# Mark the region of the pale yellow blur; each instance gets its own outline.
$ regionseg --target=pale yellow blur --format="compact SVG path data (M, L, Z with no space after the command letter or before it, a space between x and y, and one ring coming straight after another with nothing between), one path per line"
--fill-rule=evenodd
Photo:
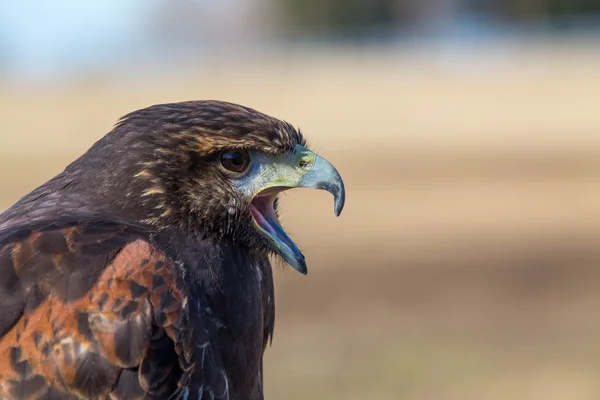
M300 126L315 151L333 163L346 181L347 204L340 218L334 218L331 196L324 192L299 191L284 194L282 222L307 256L309 274L305 277L288 268L277 272L277 323L273 347L267 350L265 380L268 399L334 399L475 400L484 399L563 400L600 398L600 68L600 54L592 47L536 43L516 48L509 63L492 50L469 55L459 65L415 51L374 50L355 52L348 50L295 53L283 57L252 59L245 65L224 59L205 69L187 65L170 78L124 79L100 78L75 85L41 89L20 89L5 83L0 92L0 208L4 208L58 172L106 132L121 115L150 104L196 99L220 99L247 105Z

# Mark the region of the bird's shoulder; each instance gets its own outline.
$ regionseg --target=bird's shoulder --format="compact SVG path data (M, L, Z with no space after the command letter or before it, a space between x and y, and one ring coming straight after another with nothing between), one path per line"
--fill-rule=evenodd
M193 364L189 353L190 343L187 313L187 293L177 276L175 263L158 249L143 229L120 222L93 216L63 216L29 223L4 224L0 232L0 356L0 398L32 399L55 395L61 398L95 398L110 395L114 399L143 397L148 392L158 396L175 391L184 384Z

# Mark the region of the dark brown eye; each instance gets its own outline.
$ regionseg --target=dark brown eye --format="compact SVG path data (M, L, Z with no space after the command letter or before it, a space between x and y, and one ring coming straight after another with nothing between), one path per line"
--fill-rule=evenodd
M250 163L250 158L248 152L244 150L229 150L221 153L220 158L221 165L226 169L233 172L240 173L247 169Z

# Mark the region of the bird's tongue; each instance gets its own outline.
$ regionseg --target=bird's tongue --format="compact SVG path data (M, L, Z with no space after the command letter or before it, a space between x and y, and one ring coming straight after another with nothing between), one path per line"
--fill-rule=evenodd
M261 212L255 205L251 203L251 211L254 218L257 223L260 227L271 235L277 239L278 235L271 223L269 223L265 217Z
M296 251L297 247L290 238L289 238L280 225L274 212L273 203L276 193L269 196L258 196L250 203L251 212L257 224L266 232L275 239L291 249Z

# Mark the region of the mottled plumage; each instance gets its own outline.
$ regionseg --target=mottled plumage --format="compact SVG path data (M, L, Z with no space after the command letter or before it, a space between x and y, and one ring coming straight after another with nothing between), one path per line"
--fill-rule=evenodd
M343 204L343 185L312 177L303 138L291 125L248 108L224 102L200 101L154 106L129 114L107 135L59 175L32 192L0 216L0 399L263 399L262 355L274 331L274 294L269 254L279 254L299 270L305 269L302 255L278 226L274 212L277 192L295 186L325 188L336 195L336 213ZM228 157L233 153L237 163L241 152L251 152L250 165L242 172L227 170ZM264 171L282 171L288 171L268 181Z

